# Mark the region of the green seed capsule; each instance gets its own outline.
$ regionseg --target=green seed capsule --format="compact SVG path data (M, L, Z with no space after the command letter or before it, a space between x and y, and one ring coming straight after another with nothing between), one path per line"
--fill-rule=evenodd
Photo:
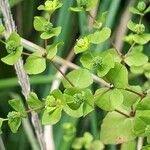
M10 53L15 52L17 47L16 46L15 42L13 41L9 41L8 43L7 41L6 48L7 52Z

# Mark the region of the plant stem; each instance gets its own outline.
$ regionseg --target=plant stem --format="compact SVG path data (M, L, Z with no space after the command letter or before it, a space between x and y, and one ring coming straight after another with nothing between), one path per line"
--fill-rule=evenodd
M74 85L69 79L57 66L51 59L50 61L52 64L62 75L68 82L68 84L69 82L71 86L74 87ZM49 60L49 59L48 58L48 60Z
M123 112L119 110L115 109L115 113L116 112L128 118L129 118L131 117L127 114L126 114Z
M125 90L133 93L141 97L142 98L146 97L145 96L145 94L139 93L131 89L127 88Z
M111 39L110 38L110 42L113 47L117 53L118 55L121 59L122 60L123 60L123 56L121 52L115 47L115 45Z
M134 41L131 46L125 56L126 57L129 55L136 43Z
M91 14L89 11L88 14L91 18L93 21L94 22L99 26L100 25Z
M6 44L6 42L0 39L0 42L4 44L5 46Z

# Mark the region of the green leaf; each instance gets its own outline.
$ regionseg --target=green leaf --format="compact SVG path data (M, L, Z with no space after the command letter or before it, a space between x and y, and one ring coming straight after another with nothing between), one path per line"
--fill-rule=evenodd
M61 32L61 27L55 27L57 28L52 28L51 31L47 32L44 32L39 36L43 39L47 39L51 38L55 36L58 36Z
M85 149L89 149L92 141L93 140L93 136L88 132L85 132L83 136L84 144Z
M23 49L23 48L24 47L20 46L16 49L16 51L9 54L1 59L3 62L9 65L13 65L17 63L17 62L21 56Z
M40 73L44 71L46 67L46 62L45 58L42 57L42 53L40 52L35 52L28 57L24 66L25 70L28 74L36 74Z
M136 14L141 16L145 15L142 13L137 9L133 7L130 7L129 10L131 13Z
M74 149L78 149L76 150L81 149L82 149L84 143L84 139L82 138L75 138L72 144L72 148Z
M146 14L150 12L150 6L148 6L146 10L145 9L144 14Z
M97 31L94 33L89 35L90 42L94 44L98 44L103 42L107 40L110 36L111 35L111 31L110 28L106 27L104 27L101 31Z
M94 109L94 96L93 96L91 91L87 89L85 90L83 90L75 88L68 88L70 89L66 89L64 93L64 98L67 104L72 110L76 110L82 108L83 112L84 117L85 116L89 113Z
M143 98L141 102L137 104L137 105L136 109L139 110L150 110L150 97L146 96L148 97Z
M80 89L86 88L86 87L90 86L93 82L92 74L87 70L85 69L76 69L78 70L71 71L71 72L67 74L67 78L70 79L68 80L72 82L74 86ZM72 87L69 82L65 79L63 80L63 84L65 88L69 88Z
M109 111L115 110L117 108L123 103L123 95L121 91L117 89L114 89L110 90L106 88L102 88L98 90L97 90L95 95L98 95L95 98L95 102L97 106L104 110Z
M132 141L130 141L122 144L121 146L121 150L130 150L128 149L135 150L136 148L136 141L134 140Z
M30 93L27 99L27 103L29 107L33 109L37 109L43 107L44 105L38 98L36 94L37 93L31 92Z
M75 12L80 12L85 10L81 7L70 7L69 10Z
M138 136L143 136L141 137L149 136L150 134L150 118L148 117L136 117L134 123L134 133Z
M81 57L80 61L83 66L88 69L92 69L93 66L92 61L94 57L91 53L83 53L82 57Z
M88 42L90 42L88 38L89 37L85 37L83 38L79 38L81 39L77 40L77 42L74 48L75 55L76 54L81 53L88 50L90 43Z
M131 72L135 74L142 74L144 71L143 66L131 66L130 69Z
M128 55L129 56L125 58L125 62L130 66L141 66L147 63L148 61L148 57L144 54L140 52L132 52Z
M7 38L6 43L11 42L9 41L14 41L16 47L20 46L21 42L21 37L19 36L20 35L15 32L12 32L8 39Z
M19 112L11 111L13 112L9 112L7 116L8 118L8 124L10 128L13 133L16 133L21 124L21 116L20 112Z
M0 134L2 134L2 130L1 129L3 122L3 118L0 118Z
M47 20L43 17L38 16L34 17L34 23L33 23L35 30L40 31L44 31L45 29L45 25L47 22Z
M56 56L58 47L59 47L64 44L62 43L64 42L58 42L60 43L55 43L47 46L46 49L48 53L47 56L48 59L51 59L55 57Z
M136 24L137 23L135 23L131 20L130 19L127 25L128 27L131 31L136 32L135 28Z
M102 124L101 129L100 140L105 144L119 144L127 142L132 140L135 139L135 136L132 130L133 124L134 119L132 118L127 118L124 116L116 112L109 112L104 119Z
M139 44L143 45L149 42L150 40L150 34L146 33L144 34L135 34L133 38L134 41Z
M9 101L8 102L10 106L11 104L11 106L15 111L20 112L23 117L26 117L27 115L23 104L21 100L19 99L14 99Z
M90 148L90 150L104 150L104 144L99 140L95 140L91 143Z
M108 73L111 68L114 68L114 61L113 57L109 54L107 54L107 55L103 57L102 61L99 67L97 67L97 73L99 77L103 77L104 76Z
M86 11L90 11L91 10L97 5L98 1L99 0L91 0L93 1L89 0L87 1L86 10Z
M52 110L54 111L48 112L49 111L45 110L42 116L42 124L44 125L51 124L51 125L55 124L60 120L61 116L62 108L58 108L56 109Z
M133 108L134 104L135 104L139 101L140 101L141 98L136 94L128 91L126 90L122 90L122 93L124 98L123 105L128 106L126 107L131 107L132 106ZM141 87L137 86L129 86L128 88L139 93L142 93Z
M3 34L4 30L5 32L5 27L2 25L0 25L0 35Z
M110 70L106 76L106 79L111 83L117 88L125 88L128 84L128 72L125 66L121 64L117 63L115 63L115 67Z

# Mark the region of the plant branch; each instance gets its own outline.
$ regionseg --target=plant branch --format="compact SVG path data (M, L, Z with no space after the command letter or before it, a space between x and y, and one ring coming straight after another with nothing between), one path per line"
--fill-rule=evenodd
M135 94L141 97L142 98L146 97L145 96L145 94L141 93L139 93L131 89L127 88L125 90Z
M60 67L56 67L58 66L51 60L50 61L52 64L61 74L68 82L73 88L74 86L74 85L69 79L59 68Z
M26 99L27 99L28 96L30 91L30 86L29 79L27 75L24 70L23 66L23 62L22 58L20 58L17 63L16 63L14 67L15 67L16 73L18 77L18 81L22 89L22 92ZM2 13L4 17L4 19L6 30L7 31L5 35L6 40L12 32L15 31L16 31L16 29L12 16L10 9L8 0L0 0L0 8ZM33 112L31 114L32 119L32 123L34 127L36 134L42 150L46 150L45 146L45 142L43 138L43 135L40 122L38 117L37 113Z
M126 114L123 112L119 110L115 109L115 113L116 112L128 118L129 118L131 117L127 114Z
M129 55L136 43L134 41L131 46L125 56L126 57Z
M77 65L73 63L58 56L56 56L53 58L53 62L57 63L58 64L63 65L69 68L73 69L77 69L81 68ZM29 50L33 52L36 50L38 50L42 52L46 51L45 50L45 49L27 40L22 38L22 41L21 39L23 47L27 49L28 50ZM105 81L97 76L93 74L92 75L95 82L100 83L105 86L108 87L110 87L110 84Z

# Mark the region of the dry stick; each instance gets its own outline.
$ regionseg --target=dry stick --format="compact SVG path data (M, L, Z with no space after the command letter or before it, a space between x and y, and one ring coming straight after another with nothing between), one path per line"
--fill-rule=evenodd
M27 100L27 98L28 97L30 90L30 86L29 79L23 68L23 61L21 57L15 65L14 65L16 72L16 73L18 77L18 81L22 89L22 93ZM11 13L8 0L0 0L0 6L2 13L4 17L5 26L6 28L7 34L5 34L6 39L8 38L10 34L14 31L16 31L16 29ZM43 137L41 126L37 113L33 112L31 114L32 119L32 123L34 127L36 134L42 150L46 150L45 145L45 143Z
M131 13L129 11L129 7L132 7L134 5L135 1L136 0L131 0L127 6L126 7L124 11L120 21L119 26L117 29L115 37L116 37L115 41L115 45L118 50L121 51L121 50L123 46L123 39L124 35L126 35L128 28L127 30L127 25L128 21L131 17Z

